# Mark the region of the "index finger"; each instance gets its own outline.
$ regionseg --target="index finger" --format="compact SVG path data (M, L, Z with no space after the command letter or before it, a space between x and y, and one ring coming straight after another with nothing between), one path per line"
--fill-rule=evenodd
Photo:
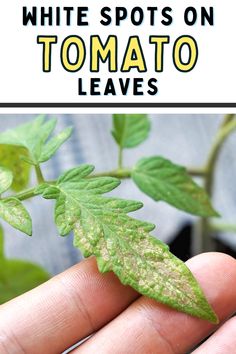
M95 259L89 258L52 279L35 289L1 306L0 307L0 353L5 354L9 353L14 354L26 353L33 354L50 354L62 352L79 340L87 336L97 330L116 316L134 300L139 296L134 290L121 284L116 276L112 273L108 273L103 275L98 272Z

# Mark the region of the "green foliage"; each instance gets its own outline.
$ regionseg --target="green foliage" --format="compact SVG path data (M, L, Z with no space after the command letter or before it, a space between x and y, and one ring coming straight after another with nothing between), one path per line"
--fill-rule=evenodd
M7 169L3 167L0 167L0 194L1 194L7 190L8 190L11 185L13 181L13 176L12 172Z
M29 235L32 235L32 223L31 218L27 211L21 202L17 198L13 197L9 197L2 200L0 198L0 217L12 226L17 229ZM7 170L6 168L0 167L0 193L2 193L9 189L11 185L13 180L13 176L11 171Z
M45 121L45 116L41 115L33 121L19 126L13 129L8 130L0 134L0 144L4 144L9 145L18 146L26 148L29 154L29 158L24 158L27 162L34 165L38 165L39 163L44 162L51 158L64 141L68 139L72 132L72 128L68 128L65 130L55 138L53 138L47 142L49 137L55 128L56 124L56 119L52 119Z
M12 299L17 296L22 294L38 286L46 281L50 278L49 274L42 268L37 265L32 263L19 260L5 260L0 262L2 269L0 273L0 305Z
M44 184L36 191L47 199L56 199L55 214L55 220L60 233L64 235L73 229L75 234L74 244L82 250L85 256L96 255L100 272L112 271L117 274L122 283L129 285L141 293L155 299L176 309L214 322L218 321L216 317L193 276L184 263L179 260L169 252L168 247L158 240L148 234L156 226L131 218L126 214L142 207L140 202L124 200L111 197L105 197L101 194L108 192L117 187L119 181L110 177L87 178L93 170L93 166L87 165L82 165L79 167L71 170L62 175L55 185Z
M6 145L0 145L0 164L11 171L14 177L13 182L11 185L11 189L17 192L26 188L29 182L30 172L31 167L22 159L28 157L27 149L23 148L14 146Z
M112 134L114 138L118 145L122 148L132 148L138 145L144 141L148 136L150 129L150 123L147 115L143 114L138 114L134 115L128 114L114 114L113 117L113 127Z
M20 230L21 231L30 236L32 235L32 223L31 218L29 214L23 205L18 199L11 197L0 201L0 217L16 229Z
M132 173L132 179L140 189L142 191L156 201L164 201L178 209L185 211L192 214L205 217L214 216L218 216L218 213L214 210L204 189L198 186L188 174L184 167L174 164L168 160L158 156L149 157L141 159L136 165Z
M64 173L55 181L44 181L40 168L40 163L47 161L68 138L71 134L71 128L66 129L57 136L49 139L56 125L56 120L52 119L46 121L44 116L40 116L33 121L0 134L0 144L14 145L27 150L27 155L23 159L34 166L40 183L34 188L13 196L0 199L0 216L14 227L28 234L32 232L31 218L20 201L41 194L44 199L55 199L55 222L61 236L66 236L70 231L74 231L74 245L82 250L85 256L95 255L100 272L113 271L123 283L131 286L142 294L150 297L181 311L217 323L217 318L207 301L197 282L185 264L170 253L168 247L149 233L156 227L148 222L138 220L126 215L141 208L143 203L102 195L118 187L120 182L115 175L130 177L129 170L122 170L122 149L134 147L141 143L147 138L150 128L150 123L146 115L117 115L113 116L113 136L119 146L119 168L106 176L96 176L92 175L94 167L86 164L72 169ZM197 215L206 216L213 216L217 215L211 205L206 193L189 177L184 168L176 165L160 157L153 157L140 160L132 171L131 175L138 187L155 200L163 200L178 208ZM6 291L7 286L16 294L26 289L26 284L32 286L46 275L32 266L29 272L29 264L13 261L10 266L4 258L5 265L0 272L0 292L5 292L6 297L13 296ZM0 171L0 191L4 192L12 185L12 173L3 167ZM1 290L5 283L5 290ZM0 255L2 248L0 243Z
M3 232L0 226L0 304L2 304L9 300L30 290L46 281L50 278L49 274L42 268L35 264L27 262L20 260L10 259L6 259L4 255L3 244Z
M50 159L54 154L67 139L71 136L72 132L72 128L69 127L62 131L59 135L52 138L51 139L51 140L42 147L42 150L38 161L41 163L46 161Z
M117 187L121 183L116 178L108 177L101 177L90 179L84 179L93 171L94 167L90 165L82 165L79 167L68 171L60 177L55 185L45 184L41 185L36 191L36 193L42 193L42 196L46 199L56 199L55 212L55 221L60 234L63 236L67 234L74 229L76 224L85 213L88 217L88 211L101 213L106 210L118 212L121 207L131 208L131 206L129 201L118 200L114 198L104 198L99 195L108 192Z

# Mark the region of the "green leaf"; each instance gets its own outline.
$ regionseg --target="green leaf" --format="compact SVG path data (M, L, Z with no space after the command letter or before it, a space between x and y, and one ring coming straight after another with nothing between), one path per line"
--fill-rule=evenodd
M52 138L48 143L46 143L49 137L55 128L56 124L56 119L52 119L45 121L45 116L41 115L33 121L19 126L13 129L8 130L0 134L0 144L12 145L26 148L30 156L24 159L32 164L37 165L41 162L47 161L57 150L66 139L70 136L71 132L71 128L67 129L60 134L56 138Z
M24 148L7 145L0 145L0 163L3 167L7 168L12 171L13 175L13 182L10 188L17 192L22 190L28 186L30 175L30 165L22 159L27 159L28 155L27 150Z
M32 235L32 223L31 218L29 214L23 205L18 199L14 198L6 198L8 199L0 200L0 217L16 229L20 230L21 231L30 236Z
M0 225L0 304L2 304L25 292L30 290L46 281L50 278L49 274L42 268L38 265L20 260L10 259L6 259L4 256L4 243L3 230Z
M0 304L2 304L38 286L48 280L49 280L50 276L44 269L37 265L19 260L0 260Z
M103 199L97 195L110 191L119 185L120 181L114 178L107 177L88 179L84 179L93 171L94 167L89 165L83 165L68 171L59 178L56 185L48 185L46 189L44 183L35 193L42 193L42 196L46 199L57 199L55 210L55 221L61 235L66 235L74 228L75 224L79 219L83 205L84 204L86 205L94 202L100 198L100 202L103 203Z
M52 138L48 143L43 146L41 154L39 160L39 162L44 162L50 159L63 143L71 136L72 132L72 128L70 127L64 130L57 136Z
M132 178L141 191L142 191L156 201L163 201L179 209L192 214L205 217L214 216L220 216L213 208L209 199L209 198L204 189L197 185L189 175L184 167L174 164L170 161L158 156L150 157L141 159L136 165L132 173Z
M93 169L91 165L83 165L67 172L57 180L56 185L49 185L41 189L42 195L56 199L55 212L55 219L60 233L64 235L73 229L75 236L74 242L75 246L81 248L85 256L96 255L100 272L112 271L117 274L122 283L129 285L141 293L176 309L213 322L217 322L217 318L207 301L197 282L185 264L170 253L167 246L149 234L155 226L146 222L137 220L128 216L127 213L137 210L142 207L142 203L134 201L120 199L112 197L104 197L102 194L110 191L119 185L119 181L110 177L88 178Z
M122 148L132 148L138 145L144 141L148 136L150 129L150 122L146 114L114 114L113 117L113 127L112 134L114 138L118 145Z
M10 188L11 184L12 184L13 178L12 172L5 168L0 166L0 194L1 194Z

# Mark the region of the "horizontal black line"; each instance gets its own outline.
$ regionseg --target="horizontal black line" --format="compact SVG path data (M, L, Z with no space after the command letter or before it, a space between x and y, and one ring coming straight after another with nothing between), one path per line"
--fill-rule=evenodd
M19 103L14 102L10 103L0 103L0 108L236 108L236 103L228 102L230 103L213 103L209 102L183 103L179 102L161 103L133 102L121 103L122 102L114 103L115 102L110 103L84 102L80 103L74 102L69 103L64 102L64 103L49 102L29 103L25 102Z

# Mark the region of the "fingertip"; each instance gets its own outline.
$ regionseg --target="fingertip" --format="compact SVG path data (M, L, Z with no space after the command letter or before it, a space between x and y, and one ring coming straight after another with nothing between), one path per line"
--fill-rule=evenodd
M221 267L229 269L233 272L236 272L236 259L231 256L224 253L218 252L206 252L195 256L187 261L186 264L191 268L197 268L199 265L202 269L206 266L213 266L221 268Z
M234 304L228 300L235 297L235 287L231 286L235 283L236 275L236 260L232 257L226 254L218 252L208 252L196 256L189 260L188 260L187 264L190 269L199 283L210 304L218 310L216 312L220 320L225 317L226 310L228 309L228 313L232 313Z

